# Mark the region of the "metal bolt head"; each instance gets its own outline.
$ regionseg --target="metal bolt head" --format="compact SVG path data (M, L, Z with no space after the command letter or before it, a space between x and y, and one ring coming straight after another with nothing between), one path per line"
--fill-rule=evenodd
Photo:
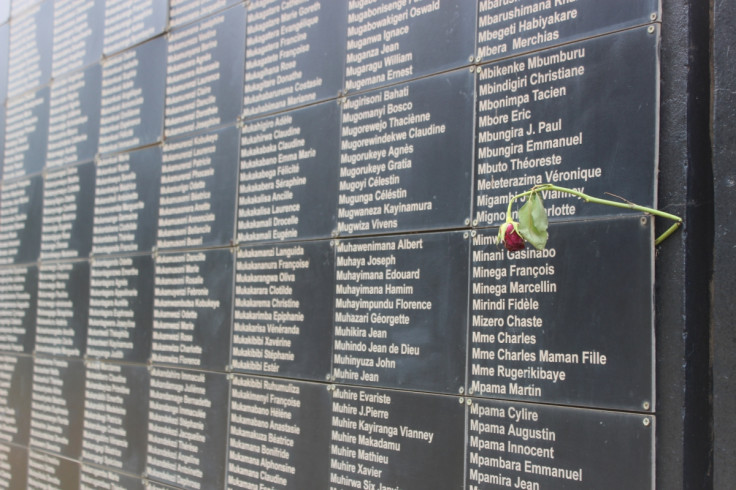
M462 397L461 396L458 400L459 404L463 404L464 402L464 398Z
M650 403L648 401L644 401L646 402L643 402L642 406L644 410L649 410L650 408Z
M470 223L470 219L468 218L467 217L464 221L465 225L469 225Z
M468 62L473 62L474 60L474 56L472 55L470 55L468 59L470 61Z
M470 66L469 69L469 70L471 73L475 71L475 67L474 66Z
M474 393L474 391L471 387L468 391L469 396L470 395L473 395Z
M467 406L471 406L472 404L472 399L468 398L466 400L466 404Z
M466 240L469 236L469 233L468 232L464 232L463 236Z
M651 421L649 417L647 417L643 419L643 425L645 426L649 426L651 423Z
M650 14L650 20L655 21L657 18L657 14L658 13L654 12Z
M476 219L477 220L473 220L472 224L473 226L477 226L478 224L478 220Z
M647 30L648 34L649 32L650 34L655 32L655 27L653 26L649 26Z
M332 380L332 376L329 372L328 374L326 374L325 378L327 381L331 381Z
M464 387L460 387L458 391L459 394L464 394L465 390L464 391Z

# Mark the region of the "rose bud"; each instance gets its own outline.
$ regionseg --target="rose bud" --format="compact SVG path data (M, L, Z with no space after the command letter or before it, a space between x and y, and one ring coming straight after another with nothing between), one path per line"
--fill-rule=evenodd
M521 250L525 248L524 239L517 231L515 223L504 223L501 228L501 231L503 235L503 239L502 240L507 250L512 252Z

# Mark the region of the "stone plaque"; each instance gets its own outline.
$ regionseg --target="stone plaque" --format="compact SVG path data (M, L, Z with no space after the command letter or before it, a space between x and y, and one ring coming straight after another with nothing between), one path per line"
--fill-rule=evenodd
M67 167L45 173L44 185L40 260L67 259L88 257L92 243L92 224L94 205L95 164L91 161L85 164Z
M149 377L148 369L144 366L114 364L106 362L88 362L86 368L86 381L84 395L84 424L81 459L87 462L128 473L141 474L145 467L147 436Z
M28 92L6 101L5 125L4 142L3 181L38 173L43 169L47 151L47 142L49 123L49 87L44 87L34 92Z
M268 0L249 3L248 9L245 63L244 117L273 112L337 96L343 85L342 62L345 56L345 27L347 2L332 2L328 4L313 0L285 2L277 0Z
M80 464L67 458L59 457L37 451L31 450L28 457L27 486L28 489L43 489L50 488L67 489L78 488L79 484L79 478Z
M469 371L470 394L493 397L615 409L638 410L653 408L653 233L649 219L637 216L613 219L578 222L555 223L551 226L547 248L543 250L528 249L513 253L497 247L496 229L478 231L473 239L471 283L471 329Z
M36 357L34 360L32 393L30 447L76 459L80 456L83 431L82 427L84 416L84 378L85 374L83 361L57 358Z
M164 134L166 138L227 124L234 124L242 109L236 102L243 90L243 52L245 40L245 8L241 5L216 14L193 24L174 29L168 35L168 47Z
M36 265L8 268L3 268L0 278L0 351L29 354L33 351L35 342L36 315L38 296L38 269Z
M108 56L119 51L151 38L163 32L166 28L168 13L168 2L145 0L105 0L104 30L103 53ZM164 59L163 55L156 58L156 66L162 65L159 61Z
M338 382L395 387L454 393L464 384L463 368L466 354L468 262L469 241L462 232L450 232L336 241L336 267L333 375Z
M0 354L0 438L5 443L12 443L27 446L29 442L31 403L31 393L33 370L33 359L28 356L21 356Z
M478 71L476 191L474 216L480 226L504 222L509 197L539 184L551 183L601 197L608 191L643 206L654 206L654 175L657 167L659 98L658 55L658 30L650 34L645 27L596 38L480 67ZM544 194L549 219L565 219L627 213L618 208L596 205L582 205L578 199L562 193L548 192Z
M73 2L56 2L54 6L53 27L52 76L56 78L63 74L89 65L99 60L102 54L105 0L85 0Z
M232 242L234 235L237 184L238 146L238 131L234 125L211 133L174 140L168 140L163 149L160 194L157 245L159 249L226 245Z
M162 139L166 65L161 61L165 59L166 41L162 36L122 53L106 58L102 66L102 86L100 106L99 153L113 152L158 142ZM161 1L151 5L162 5ZM108 12L112 6L108 2ZM130 9L126 2L125 10Z
M475 3L464 0L432 0L380 2L375 0L348 2L347 31L347 49L345 70L345 89L350 92L435 73L468 64L471 60L474 48L474 35Z
M81 358L85 351L88 325L90 269L88 260L77 262L60 262L44 263L39 266L39 285L35 349L37 353L55 356Z
M226 7L237 3L241 0L170 0L169 5L169 25L175 27L189 23Z
M154 265L152 255L97 258L91 262L89 318L89 323L86 353L88 357L145 363L151 357L151 339L153 324Z
M328 241L314 241L289 244L242 248L237 251L232 366L235 370L296 378L322 380L329 371L332 340L332 317L334 281L334 250Z
M151 372L149 407L147 457L146 471L147 478L186 488L223 488L225 475L226 441L227 430L228 382L224 374L155 368Z
M158 215L161 167L161 146L154 146L145 149L105 156L97 160L92 246L92 255L151 251L156 244L156 222Z
M333 102L326 102L263 119L246 121L242 127L239 194L238 199L238 242L289 240L330 237L335 228L339 150L339 106Z
M337 229L340 235L422 230L463 226L470 215L473 131L473 75L467 70L460 70L373 92L346 98L343 104Z
M46 166L49 168L91 160L97 152L100 114L101 66L96 62L88 68L54 80L51 88Z
M660 19L660 9L658 0L557 0L553 1L523 0L519 1L491 0L480 0L478 4L478 27L477 60L487 60L506 57L517 53L531 51L557 44L563 44L578 39L654 21Z
M456 397L388 390L368 390L337 385L332 392L332 424L330 454L330 488L358 488L394 490L409 488L463 488L463 474L465 408Z
M43 179L41 175L36 176L8 182L3 182L0 192L0 264L6 264L33 262L38 259L40 251L41 220L28 220L29 216L42 216L42 203Z
M152 362L157 363L174 364L185 367L224 370L229 361L232 321L232 299L234 252L229 249L169 254L159 254L156 258L153 325Z
M8 67L7 95L10 98L47 83L51 76L52 47L53 43L53 4L51 0L45 0L16 15L15 8L13 14L13 20L10 24L10 43Z
M468 488L477 490L504 487L523 489L564 488L592 488L604 490L627 488L654 488L654 417L635 413L615 412L549 405L542 405L473 399L469 411L467 452Z
M330 397L326 385L273 379L265 377L236 376L231 380L230 419L227 485L228 489L268 487L303 488L328 488L328 472L330 421Z

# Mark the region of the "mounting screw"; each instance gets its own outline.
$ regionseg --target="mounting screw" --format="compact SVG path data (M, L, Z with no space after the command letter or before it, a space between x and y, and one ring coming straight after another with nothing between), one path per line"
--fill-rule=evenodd
M327 381L331 381L332 380L332 376L329 372L328 374L326 374L325 378Z
M471 219L467 218L464 220L464 224L467 225L469 225L471 221L469 220Z
M477 220L473 220L472 224L473 226L477 226L478 224L478 220L476 219Z
M227 373L229 374L226 374L226 378L228 381L232 381L234 377L235 376L231 373Z
M475 237L477 234L478 233L474 230L472 230L471 233L471 237Z
M232 366L231 364L227 364L225 367L225 371L228 373L232 372Z
M469 396L470 395L473 395L474 393L474 391L471 387L468 391Z
M472 399L468 398L466 400L466 405L470 406L471 404L472 406Z
M655 27L650 25L647 29L647 32L650 33L650 34L655 32Z
M471 61L471 64L474 60L474 56L472 55L470 55L468 59L470 63Z
M464 232L463 236L466 240L469 236L469 233L468 232Z
M459 403L459 404L463 404L465 400L463 399L465 398L461 397L458 399Z
M643 419L643 425L645 426L649 426L651 423L650 419L651 418L647 417Z
M642 406L644 410L649 410L650 408L650 403L648 401L644 401L646 402L643 402Z
M469 69L469 70L471 73L475 71L475 67L474 66L470 66Z
M643 226L647 224L647 218L645 217L641 217L640 220L641 225L643 225Z
M464 387L460 387L458 391L459 394L464 394L465 390L464 391Z
M657 18L657 14L658 13L654 12L650 14L650 19L651 21L655 21Z

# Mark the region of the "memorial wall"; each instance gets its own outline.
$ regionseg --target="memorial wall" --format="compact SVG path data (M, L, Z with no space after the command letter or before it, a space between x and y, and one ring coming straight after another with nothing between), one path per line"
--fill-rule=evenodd
M508 252L496 239L511 196L546 182L601 196L608 191L645 206L655 206L659 124L659 2L655 0L169 0L0 0L0 488L250 489L649 489L654 487L655 385L654 381L653 224L649 216L615 208L596 207L552 190L543 193L551 230L547 248Z

